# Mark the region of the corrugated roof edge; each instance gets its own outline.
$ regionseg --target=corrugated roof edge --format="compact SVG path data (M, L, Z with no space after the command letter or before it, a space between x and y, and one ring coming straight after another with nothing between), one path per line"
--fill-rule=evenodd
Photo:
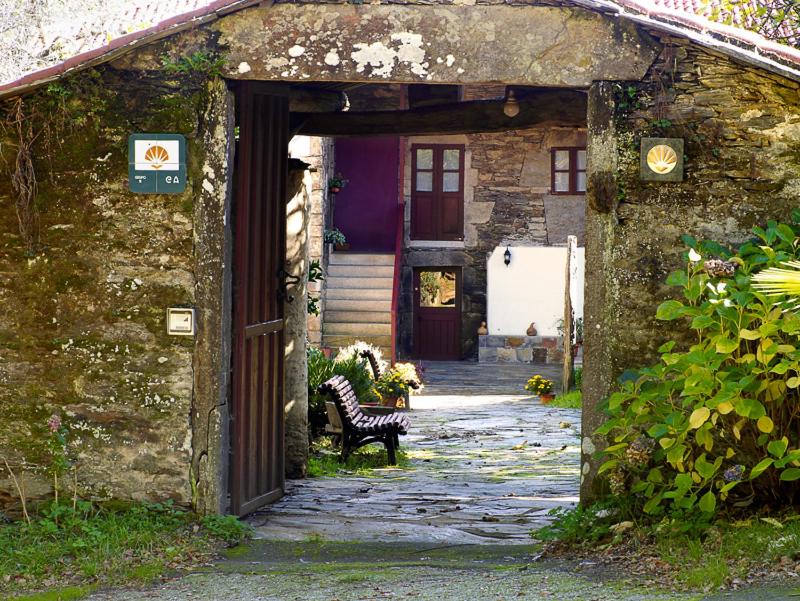
M670 35L687 38L694 42L742 61L800 82L800 49L774 42L750 31L721 24L677 10L653 7L652 3L640 0L570 0L576 6L600 11ZM84 69L110 60L123 53L186 29L208 22L226 14L259 4L264 0L217 0L202 8L174 16L148 28L113 39L108 44L74 56L56 65L26 75L16 80L0 85L0 99L20 94L54 80L72 71Z

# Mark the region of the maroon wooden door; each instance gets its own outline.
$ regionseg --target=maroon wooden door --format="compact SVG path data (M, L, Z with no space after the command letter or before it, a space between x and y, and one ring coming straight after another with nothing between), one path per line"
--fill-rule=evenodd
M237 148L234 244L233 386L232 419L231 511L242 516L281 497L284 485L283 370L284 346L284 325L280 273L285 261L287 155L288 141L288 99L259 92L258 83L244 82L237 92L237 115L240 135Z
M396 231L398 215L399 143L398 137L377 137L373 138L340 138L335 140L335 153L336 171L349 181L339 193L330 197L335 204L334 225L345 234L350 251L361 252L393 253L395 249L395 237L386 233Z
M431 267L417 269L414 273L414 345L417 358L432 360L457 360L461 358L460 344L461 324L461 270L456 268Z

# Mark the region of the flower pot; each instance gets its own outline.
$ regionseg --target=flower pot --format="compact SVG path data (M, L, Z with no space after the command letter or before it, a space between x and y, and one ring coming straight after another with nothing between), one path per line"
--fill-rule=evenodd
M555 397L555 393L550 393L544 394L544 393L539 395L539 398L542 403L543 404L547 404L553 401Z
M341 191L341 187L337 186L334 186L330 187L330 193L335 194L339 193Z
M343 243L345 244L336 244L335 246L335 250L340 251L345 251L349 250L351 244L347 243Z

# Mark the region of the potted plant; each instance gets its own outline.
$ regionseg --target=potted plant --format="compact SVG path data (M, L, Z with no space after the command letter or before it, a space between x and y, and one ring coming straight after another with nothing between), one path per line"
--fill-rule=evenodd
M324 230L323 237L324 244L330 245L327 251L331 252L331 247L334 247L338 250L346 249L346 236L337 228Z
M555 396L552 391L554 386L553 381L547 379L538 374L531 377L525 385L525 390L530 392L538 396L544 405L553 400Z
M381 405L396 408L405 408L407 405L407 400L410 388L405 371L393 367L385 372L375 383L375 389L381 400Z
M343 187L348 183L348 180L344 179L340 173L338 173L332 177L328 181L328 189L331 194L336 194L340 192Z

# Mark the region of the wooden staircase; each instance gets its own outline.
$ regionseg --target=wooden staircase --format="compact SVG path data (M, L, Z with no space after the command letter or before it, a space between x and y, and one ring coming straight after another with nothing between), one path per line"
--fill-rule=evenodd
M325 307L323 329L323 345L335 350L359 340L369 343L380 348L385 358L391 356L391 314L394 262L394 254L372 254L333 252L330 257L326 278Z

